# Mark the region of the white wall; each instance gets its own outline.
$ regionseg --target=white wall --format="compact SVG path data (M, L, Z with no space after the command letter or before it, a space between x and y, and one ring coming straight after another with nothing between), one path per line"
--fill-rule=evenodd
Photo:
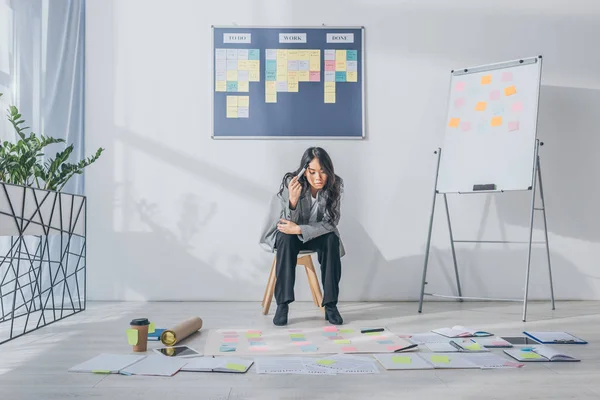
M295 168L305 147L318 143L330 151L338 173L345 179L347 194L341 227L348 254L343 260L341 300L391 300L418 299L436 161L433 150L441 145L450 69L543 54L544 63L539 132L546 144L541 151L556 296L560 299L600 299L598 206L600 198L600 137L597 124L600 107L600 53L596 42L600 35L600 3L596 0L549 1L415 0L226 0L217 2L190 0L93 0L87 5L87 149L106 147L105 155L87 171L88 219L88 286L90 299L163 300L261 300L273 256L262 251L257 244L266 206L285 171ZM362 25L366 26L367 141L211 141L211 25L232 25ZM527 239L529 193L449 197L456 239L521 240ZM457 249L465 295L521 298L527 253L524 245L460 245ZM438 202L428 290L453 294L451 258L443 202ZM535 247L529 298L538 299L549 296L544 247ZM298 270L297 300L311 300L304 273ZM542 240L541 219L536 220L535 240Z

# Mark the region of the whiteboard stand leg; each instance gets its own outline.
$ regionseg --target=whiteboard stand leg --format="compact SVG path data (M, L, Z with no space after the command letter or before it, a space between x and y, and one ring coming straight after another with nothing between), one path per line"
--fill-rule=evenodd
M452 230L447 197L445 192L443 196L444 198L445 208L446 212L449 231L449 234L452 254L455 274L459 298L458 301L461 302L463 301L461 288L458 270L457 263L456 255Z
M545 237L545 240L547 256L550 287L551 297L552 310L555 310L555 301L553 287L553 283L551 267L551 263L549 245L547 225L546 212L545 202L543 188L541 171L540 164L540 159L538 154L537 161L537 169L539 184L540 195L542 208Z
M537 185L538 161L539 140L536 142L534 158L532 180L531 200L530 217L530 224L528 248L528 256L526 274L524 293L523 306L523 317L522 319L524 323L526 320L528 292L530 273L531 261L532 246L533 226L535 210L536 190Z
M418 313L422 313L422 308L425 288L427 271L429 256L431 241L433 222L434 220L435 206L437 194L437 184L439 172L439 168L441 156L441 148L437 148L439 149L433 153L438 155L436 170L432 205L427 238L423 271Z

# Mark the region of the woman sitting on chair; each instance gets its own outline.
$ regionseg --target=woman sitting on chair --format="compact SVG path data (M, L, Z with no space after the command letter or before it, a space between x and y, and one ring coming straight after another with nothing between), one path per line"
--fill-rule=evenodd
M273 322L276 326L287 325L289 303L294 301L294 291L297 257L301 250L317 251L320 266L324 295L322 304L325 308L325 318L332 324L340 325L344 322L337 309L339 286L341 275L341 258L345 253L337 226L340 219L340 204L343 191L343 180L335 174L331 159L324 149L317 147L311 147L303 154L299 168L295 172L285 173L278 195L281 204L279 221L270 221L260 241L272 251L276 250L276 282L274 291L277 307Z

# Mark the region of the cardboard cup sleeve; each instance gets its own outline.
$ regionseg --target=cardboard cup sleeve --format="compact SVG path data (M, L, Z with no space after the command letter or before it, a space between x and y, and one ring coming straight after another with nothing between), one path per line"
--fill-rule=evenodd
M172 346L180 342L195 332L201 329L203 323L201 318L197 317L191 317L178 324L174 327L170 329L165 330L161 335L161 341L164 345L168 346Z

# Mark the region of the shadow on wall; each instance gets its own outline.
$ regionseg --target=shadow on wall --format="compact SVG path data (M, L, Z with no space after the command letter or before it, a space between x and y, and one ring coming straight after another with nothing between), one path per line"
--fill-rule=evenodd
M600 109L600 90L596 90L549 86L543 86L541 90L539 115L538 136L544 144L540 149L540 161L549 232L589 242L600 242L600 231L597 226L598 207L600 199L600 160L595 149L600 149L600 137L597 122L595 117ZM519 226L529 226L529 207L521 205L519 199L513 196L498 197L497 207L500 218L505 222Z

